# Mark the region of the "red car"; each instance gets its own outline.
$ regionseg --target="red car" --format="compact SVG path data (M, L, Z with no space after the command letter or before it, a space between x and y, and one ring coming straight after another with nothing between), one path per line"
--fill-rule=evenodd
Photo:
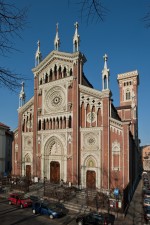
M32 206L32 202L30 198L27 198L20 194L16 193L12 193L12 195L11 193L8 199L10 206L11 204L16 205L21 207L19 208L26 208Z

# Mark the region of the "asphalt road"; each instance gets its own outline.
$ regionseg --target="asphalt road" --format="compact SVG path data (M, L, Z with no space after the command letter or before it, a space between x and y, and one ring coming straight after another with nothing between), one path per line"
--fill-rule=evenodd
M41 215L36 215L32 214L32 212L31 208L20 209L20 208L13 205L9 205L7 200L1 199L0 200L0 225L41 225L47 225L51 224L52 225L61 224L65 225L69 224L70 225L74 225L76 224L75 219L77 215L77 213L75 212L69 212L68 215L65 216L61 218L50 220L47 216Z

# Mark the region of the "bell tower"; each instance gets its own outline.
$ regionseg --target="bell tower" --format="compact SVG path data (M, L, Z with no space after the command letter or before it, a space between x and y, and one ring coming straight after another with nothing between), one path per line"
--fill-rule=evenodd
M129 73L118 74L118 78L117 79L119 84L120 96L120 106L125 106L130 105L134 106L133 105L137 107L138 103L138 93L139 77L137 69L136 71L128 72Z
M138 91L139 79L139 75L137 70L133 71L121 74L118 74L118 78L117 78L119 86L120 94L120 107L122 110L121 116L123 121L130 121L131 125L130 128L133 135L134 139L138 141Z

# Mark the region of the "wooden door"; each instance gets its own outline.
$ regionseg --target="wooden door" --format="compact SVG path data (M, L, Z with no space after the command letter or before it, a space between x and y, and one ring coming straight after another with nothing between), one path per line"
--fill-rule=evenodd
M90 189L95 189L96 187L96 175L95 171L92 171L88 170L86 174L86 187Z
M26 165L26 178L27 176L30 180L31 176L31 165Z
M59 162L53 161L50 163L50 182L55 183L59 183L60 181L60 166Z

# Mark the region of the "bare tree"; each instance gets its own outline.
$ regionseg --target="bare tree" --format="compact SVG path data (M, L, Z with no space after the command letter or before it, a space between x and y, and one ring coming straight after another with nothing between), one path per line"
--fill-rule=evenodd
M150 28L150 7L149 5L149 10L148 11L145 15L142 20L143 20L147 28Z
M1 57L6 57L7 54L18 50L13 46L15 46L14 39L12 39L16 36L20 38L21 38L20 33L23 29L25 27L26 21L27 12L27 8L19 9L13 4L9 3L6 3L6 0L0 0L0 53ZM22 80L23 79L20 74L18 74L14 72L5 66L0 65L0 86L4 86L14 91L15 90L19 87Z
M78 0L77 3L78 4L80 9L79 10L81 14L81 21L84 17L86 20L88 24L91 21L99 21L103 22L109 11L110 10L105 7L104 6L102 0ZM142 19L142 20L147 28L150 28L150 5L148 11ZM68 4L70 1L72 0L68 0Z
M89 22L97 21L95 22L100 21L104 21L104 19L108 12L108 9L104 7L103 2L102 4L102 0L80 0L76 1L76 4L79 5L79 10L81 17L81 19L82 21L84 17L88 25ZM68 0L68 2L69 4L71 0Z

